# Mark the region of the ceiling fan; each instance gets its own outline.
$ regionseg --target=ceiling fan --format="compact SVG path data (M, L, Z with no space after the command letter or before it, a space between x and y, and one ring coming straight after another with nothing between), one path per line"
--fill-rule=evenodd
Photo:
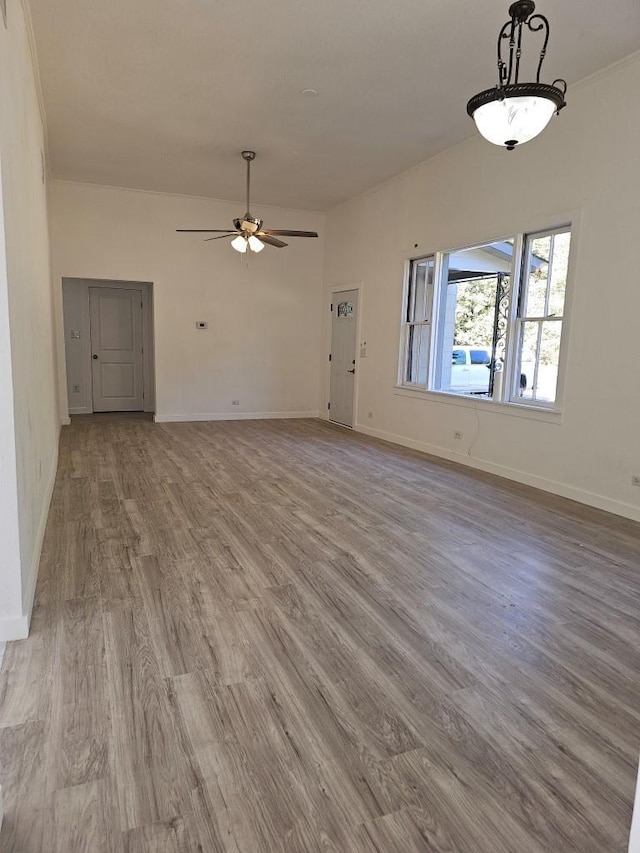
M233 219L235 230L209 229L176 229L181 233L212 233L220 235L214 237L206 238L206 241L221 239L236 235L231 242L232 247L241 254L248 251L259 252L264 248L265 244L280 248L287 246L289 244L277 238L281 236L296 237L318 237L317 232L308 231L273 229L263 229L263 220L252 217L249 211L250 205L250 164L255 158L255 152L246 150L241 152L241 156L246 162L246 212L242 218Z

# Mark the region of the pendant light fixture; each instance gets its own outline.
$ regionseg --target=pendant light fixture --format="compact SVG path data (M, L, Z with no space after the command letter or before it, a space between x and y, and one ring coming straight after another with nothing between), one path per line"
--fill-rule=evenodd
M494 88L483 91L471 98L467 105L467 112L474 120L479 131L488 141L511 150L539 135L547 125L554 114L558 114L565 105L566 81L558 78L550 84L540 83L540 76L549 38L549 23L545 16L536 13L534 0L518 0L509 7L510 20L505 23L499 33L497 47L498 85ZM519 82L523 29L536 33L542 31L544 39L539 58L535 82ZM508 60L503 59L503 42L508 39Z

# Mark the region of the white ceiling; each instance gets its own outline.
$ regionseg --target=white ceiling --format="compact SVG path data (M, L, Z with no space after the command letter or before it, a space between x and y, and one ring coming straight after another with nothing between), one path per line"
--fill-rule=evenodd
M252 174L255 203L324 211L471 135L475 129L465 110L468 97L495 83L495 47L498 29L507 18L508 0L279 0L275 3L201 0L30 0L35 30L48 124L53 177L77 181L238 200L244 196L244 165L238 152L251 147L259 153ZM551 37L542 79L566 78L570 84L640 48L640 5L637 0L540 0L537 9L551 19ZM529 34L524 60L539 50L536 38ZM303 97L299 91L307 86L319 90L318 98Z

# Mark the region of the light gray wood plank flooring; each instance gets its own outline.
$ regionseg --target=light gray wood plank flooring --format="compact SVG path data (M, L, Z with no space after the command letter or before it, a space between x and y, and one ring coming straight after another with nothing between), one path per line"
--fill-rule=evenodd
M8 645L0 677L0 777L5 799L5 820L0 837L2 853L143 853L147 851L239 853L335 851L339 853L622 853L626 850L640 741L640 526L562 499L313 421L256 421L161 425L131 416L75 419L62 433L60 463L41 563L31 637Z

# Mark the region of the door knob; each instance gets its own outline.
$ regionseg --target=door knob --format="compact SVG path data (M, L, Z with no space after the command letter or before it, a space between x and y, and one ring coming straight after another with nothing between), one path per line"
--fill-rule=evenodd
M98 355L96 354L94 354L93 357L93 359L98 359Z
M352 374L355 374L355 368L353 369L351 369L346 372L348 372Z

